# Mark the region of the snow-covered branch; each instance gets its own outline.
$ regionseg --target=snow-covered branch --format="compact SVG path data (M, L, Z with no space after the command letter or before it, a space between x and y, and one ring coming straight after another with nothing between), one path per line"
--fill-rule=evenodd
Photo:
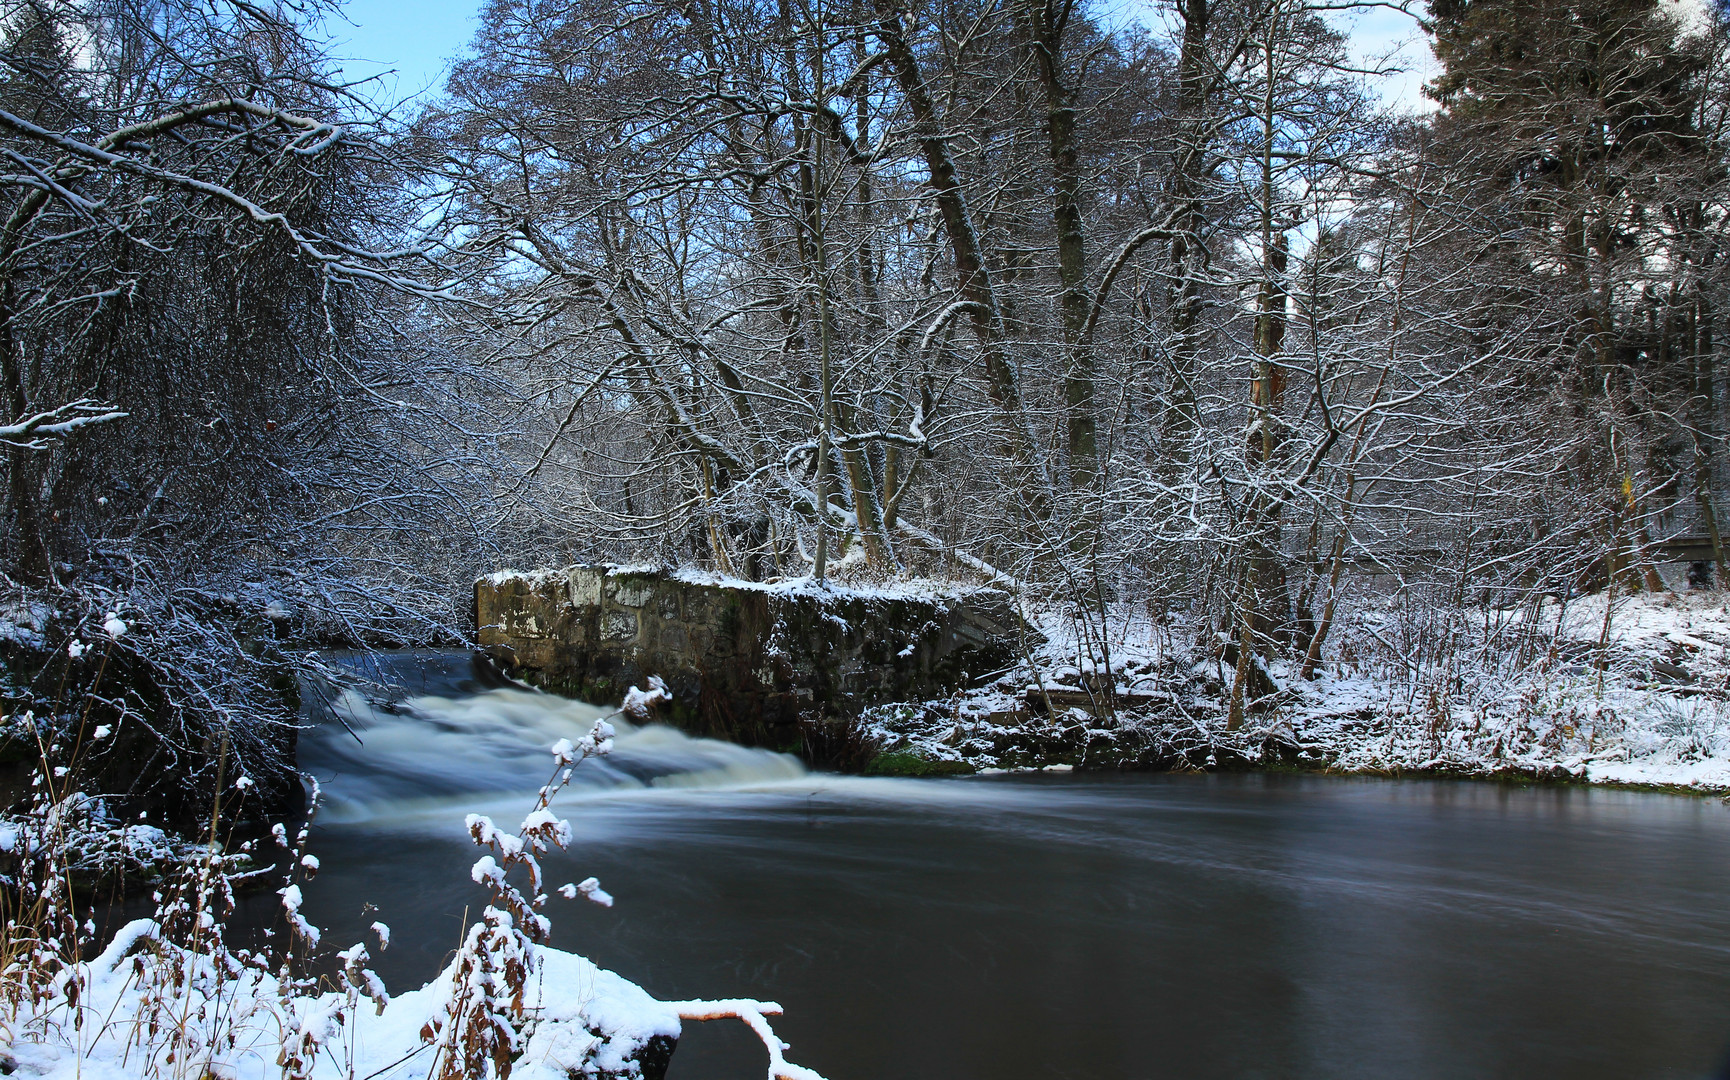
M823 1080L820 1074L808 1068L787 1062L783 1052L790 1047L777 1037L766 1017L782 1015L780 1004L744 999L720 999L685 1001L668 1003L678 1014L681 1020L708 1021L719 1019L737 1019L745 1023L763 1043L769 1057L767 1080Z
M5 425L0 425L0 442L19 448L37 450L44 449L82 429L127 418L129 414L104 403L90 399L80 399Z

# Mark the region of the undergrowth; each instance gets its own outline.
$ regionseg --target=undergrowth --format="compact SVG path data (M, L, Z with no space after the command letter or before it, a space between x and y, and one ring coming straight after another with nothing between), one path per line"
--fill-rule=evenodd
M29 806L4 818L4 873L0 880L0 1022L1 1072L13 1073L26 1052L75 1055L77 1075L98 1058L120 1075L148 1080L238 1080L242 1077L358 1080L362 1049L356 1035L364 1016L383 1016L393 999L370 963L391 941L387 924L373 922L369 940L333 950L304 914L306 893L321 868L308 843L320 792L311 778L307 812L293 828L277 823L267 836L241 840L231 835L236 803L256 796L252 780L242 773L227 783L211 808L207 832L195 843L182 842L163 857L151 915L128 923L103 947L77 881L92 852L127 851L128 828L107 818L100 799L64 788L76 769L79 750L43 741ZM554 772L517 830L501 829L483 815L468 816L468 834L483 852L470 875L490 896L444 973L415 996L427 1006L395 1065L415 1060L416 1074L441 1080L508 1079L539 1027L551 1023L537 1006L537 976L550 941L549 892L611 906L612 899L594 878L548 890L541 857L570 843L571 827L551 806L584 758L610 752L614 730L604 718L577 741L561 739L553 746ZM766 1018L781 1012L775 1003L738 1000L658 1003L682 1020L740 1019L764 1040L771 1080L822 1080L815 1072L787 1062ZM251 946L236 943L236 890L263 882L275 883L278 922ZM638 718L667 694L659 685L629 694L623 709ZM581 1038L601 1037L588 1020Z

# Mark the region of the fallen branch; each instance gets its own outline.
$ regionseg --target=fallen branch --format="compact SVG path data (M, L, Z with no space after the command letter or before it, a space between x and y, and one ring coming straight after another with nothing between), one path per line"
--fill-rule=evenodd
M988 583L1018 593L1024 586L1018 579L987 562L958 548L951 548L944 544L941 539L929 532L904 522L897 522L895 532L938 555L949 555L984 577Z
M787 1062L782 1054L789 1046L780 1041L767 1020L767 1016L780 1016L783 1010L779 1004L745 999L724 999L711 1001L700 1000L668 1003L678 1014L681 1020L702 1021L721 1019L739 1019L751 1028L763 1042L769 1054L768 1080L823 1080L820 1074L810 1069Z

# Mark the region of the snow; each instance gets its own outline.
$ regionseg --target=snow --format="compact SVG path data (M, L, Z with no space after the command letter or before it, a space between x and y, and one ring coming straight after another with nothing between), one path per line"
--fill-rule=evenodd
M562 885L558 891L569 900L580 895L602 907L612 907L614 903L613 896L601 888L597 878L590 877L579 883Z
M480 857L471 868L470 877L478 884L488 885L501 888L506 877L503 869L491 855Z
M0 608L0 641L7 641L32 649L44 648L44 633L54 619L54 611L47 605L37 602L14 602Z
M265 958L223 946L215 907L156 891L157 917L129 922L92 962L58 966L48 951L30 953L33 992L8 995L12 1013L0 1027L5 1071L57 1080L89 1080L192 1075L248 1080L297 1075L313 1080L419 1080L442 1070L437 1054L481 1044L510 1047L515 1076L536 1080L632 1075L647 1041L657 1037L678 1038L683 1019L739 1018L760 1036L768 1053L772 1080L822 1080L813 1071L788 1063L767 1020L780 1006L757 1001L658 1002L641 988L577 955L545 946L551 923L541 914L540 871L533 853L570 842L570 825L550 812L548 788L515 837L501 831L485 815L469 814L464 823L476 845L492 850L473 865L473 880L492 886L493 900L444 971L429 984L393 999L376 973L364 942L332 952L341 965L341 988L272 968ZM101 801L76 794L29 819L0 826L0 845L9 850L67 832L69 822L85 830L108 825ZM290 880L277 891L296 946L314 953L322 935L302 915L305 898L301 885ZM609 907L614 901L593 877L558 890ZM235 856L183 853L232 882ZM531 871L531 902L505 878L509 867L522 863ZM167 939L161 926L183 924L188 913L196 915L190 946ZM602 721L586 740L603 754L613 730ZM164 840L161 831L137 824L121 831L142 840ZM378 921L370 925L382 951L390 945L390 927ZM307 879L318 861L296 847ZM287 846L287 830L277 827L276 841Z
M277 891L282 898L282 907L290 924L298 936L315 950L321 939L321 930L310 924L300 912L304 902L302 891L298 885L291 884Z
M1493 656L1452 677L1451 693L1436 695L1418 679L1393 679L1363 667L1307 684L1290 672L1279 673L1295 701L1286 710L1297 743L1319 742L1335 751L1337 768L1370 770L1429 769L1474 773L1508 770L1600 782L1730 790L1730 606L1722 593L1644 593L1612 599L1601 593L1562 603L1552 598L1532 612L1508 614L1501 629L1516 634L1529 630L1544 648L1530 664L1496 664ZM1663 675L1665 666L1684 675Z
M412 1080L426 1076L432 1055L421 1039L421 1027L444 1010L454 972L450 967L422 988L389 999L387 1008L354 1007L344 991L297 1000L293 1017L283 1015L277 980L270 973L248 969L237 977L215 978L207 957L176 954L201 974L179 991L187 1000L175 1003L178 1017L202 1017L187 1024L205 1027L197 1073L246 1080L274 1080L282 1074L275 1062L284 1027L330 1035L311 1067L312 1080L345 1080L357 1076ZM537 1017L512 1075L526 1080L568 1080L569 1076L624 1071L633 1055L653 1036L678 1037L682 1026L677 1006L654 999L637 986L575 954L544 947L535 950L535 969L528 986L528 1011ZM151 1014L143 972L157 971L156 950L165 950L153 921L140 919L123 927L100 956L78 969L82 977L81 1012L88 1020L80 1027L58 1022L55 1010L68 1008L63 999L19 1018L10 1050L18 1074L49 1080L129 1080L143 1074L141 1052L133 1037L137 1020ZM360 945L338 954L356 968L366 956Z
M526 572L509 569L504 569L486 575L483 580L494 586L500 586L519 580L534 586L565 580L565 571L544 569Z
M1337 772L1497 775L1730 791L1730 595L1701 592L1586 596L1509 611L1466 610L1366 600L1340 618L1316 679L1305 680L1294 661L1268 665L1278 692L1249 710L1239 731L1226 730L1231 672L1206 629L1140 616L1078 633L1074 612L1049 611L1032 615L1045 641L1028 664L948 700L874 707L866 712L867 735L883 750L1003 772L1048 766L1124 764L1091 755L1118 753L1138 761L1206 767L1228 757L1254 765L1273 753L1290 765ZM1101 706L1108 685L1116 703L1110 711Z
M655 707L659 704L672 701L673 697L661 677L652 675L648 679L649 687L648 691L641 690L634 685L630 686L623 699L619 712L634 721L640 723L646 722L652 718ZM555 748L555 757L559 756ZM608 738L612 734L609 729Z
M765 1017L780 1014L782 1010L777 1003L737 999L716 1001L695 1001L678 1003L675 1007L683 1019L703 1019L736 1018L742 1020L761 1038L770 1055L768 1080L822 1080L821 1076L812 1070L788 1063L782 1053L792 1047L776 1038Z
M29 850L39 851L52 843L60 846L72 868L99 875L120 870L149 878L157 875L197 846L174 839L157 827L136 824L126 825L112 819L105 800L75 790L39 813L15 816L0 816L0 851Z
M902 599L909 598L925 600L962 597L979 589L947 581L918 578L898 579L869 584L850 582L845 584L832 580L820 583L811 577L790 578L766 582L755 582L697 569L683 569L668 571L651 568L654 572L662 572L669 580L784 596L809 596L851 599ZM608 574L634 572L608 565Z
M524 834L539 832L548 828L553 828L561 833L564 838L561 846L568 842L569 827L548 808L542 808L532 812L524 820L519 831Z
M868 584L856 582L842 583L832 579L820 584L812 577L779 579L765 582L745 580L710 571L691 568L673 569L655 564L621 564L604 563L585 566L589 569L604 571L607 576L651 575L678 582L784 596L808 596L832 599L956 599L981 591L981 587L961 584L946 580L917 578L897 579ZM565 581L571 568L555 570L520 571L505 569L488 574L482 580L495 587L519 581L530 587Z

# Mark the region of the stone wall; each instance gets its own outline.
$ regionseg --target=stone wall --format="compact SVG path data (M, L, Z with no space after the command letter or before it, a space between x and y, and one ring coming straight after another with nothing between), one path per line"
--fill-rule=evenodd
M550 691L598 702L618 702L626 687L660 675L674 695L670 719L688 731L785 749L798 746L801 720L850 716L868 704L942 697L970 681L1012 666L1020 654L1022 628L1006 593L982 588L943 594L815 588L808 583L767 585L653 570L579 565L562 570L495 574L476 582L475 601L479 640L490 656L517 677Z

